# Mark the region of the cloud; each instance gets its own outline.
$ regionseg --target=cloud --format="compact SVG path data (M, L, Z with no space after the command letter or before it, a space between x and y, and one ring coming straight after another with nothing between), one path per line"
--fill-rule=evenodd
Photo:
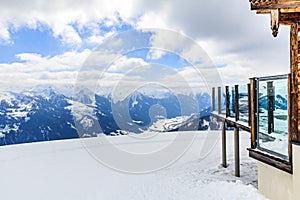
M16 88L21 90L29 87L33 87L37 85L44 84L50 85L67 84L74 84L77 78L78 72L81 68L85 60L90 54L90 50L84 50L80 52L66 52L62 54L51 57L44 57L38 54L30 53L24 53L16 55L20 61L9 64L0 64L0 84L2 89Z
M117 25L120 23L118 19L118 13L122 12L124 16L131 16L131 14L125 14L131 10L127 8L127 2L130 6L131 2L115 1L117 0L105 1L90 0L88 1L74 1L68 0L64 1L56 0L50 1L30 0L20 3L20 1L14 0L4 0L0 2L1 11L0 14L0 30L1 40L9 41L10 37L7 30L12 27L16 30L22 27L26 27L34 29L39 28L39 24L45 25L51 29L54 37L60 38L64 44L68 44L76 46L82 44L82 39L80 36L80 31L84 28L90 28L94 26L93 35L97 35L95 31L97 27L94 25L104 21L107 26Z
M1 9L0 16L0 44L12 44L10 29L17 31L20 27L39 28L40 24L45 25L51 29L54 37L60 38L63 44L77 47L85 43L94 44L102 41L111 30L101 31L99 25L110 27L119 26L123 23L127 23L138 29L153 28L162 28L169 29L183 33L201 45L215 64L227 64L220 72L224 77L225 82L232 80L247 81L248 76L258 76L279 73L285 73L289 71L289 57L288 40L289 36L288 28L281 28L278 38L274 39L269 28L269 15L258 16L250 9L248 1L222 0L212 0L208 1L190 0L186 1L178 0L169 0L165 1L155 0L151 1L145 0L130 0L126 1L116 0L63 1L57 0L50 1L30 0L22 2L15 0L1 0L0 5ZM45 58L41 58L37 55L32 55L20 54L20 59L27 63L26 67L30 69L47 68L51 70L68 69L70 63L61 63L59 58L47 58L47 62L43 62ZM180 38L160 39L152 37L152 46L160 45L168 50L176 50L176 43L180 43ZM191 48L186 48L181 55L195 60L199 55ZM151 50L149 56L155 59L159 58L163 55L162 51ZM21 63L14 63L11 68L18 67L25 68ZM82 36L85 30L89 32L88 36ZM33 66L35 61L41 66ZM114 56L108 56L108 60Z
M281 27L279 36L274 39L269 28L270 20L269 15L258 15L250 9L248 1L224 1L220 0L202 1L191 0L187 1L173 0L175 1L166 1L162 9L154 7L148 9L137 24L139 28L149 27L157 27L171 29L185 34L197 42L207 52L209 57L217 64L229 64L222 71L232 68L237 67L244 70L244 74L241 74L243 78L239 77L237 79L235 73L228 73L223 81L233 80L248 81L246 77L255 76L260 76L272 74L285 73L289 72L289 36L288 27ZM159 42L162 46L165 43L168 49L170 41L161 39ZM173 40L173 44L179 43L178 40ZM153 55L157 57L162 56L158 54Z
M135 69L135 68L144 67L149 63L145 62L142 58L128 58L125 56L123 56L118 59L119 60L114 61L114 62L110 67L109 65L108 71L111 72L127 73L128 72Z
M62 43L65 44L71 44L75 46L80 46L82 44L82 40L78 33L77 32L72 26L68 25L63 25L58 28L57 25L54 30L54 36L58 37L59 35L62 39Z
M10 34L8 30L8 27L3 25L0 22L0 45L2 45L11 44L12 42L10 38Z

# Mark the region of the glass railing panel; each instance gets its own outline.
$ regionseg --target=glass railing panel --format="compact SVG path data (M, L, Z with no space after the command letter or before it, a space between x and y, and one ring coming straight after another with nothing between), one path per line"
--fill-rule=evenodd
M273 77L267 78L262 78L258 79L258 143L258 147L280 156L286 158L288 157L288 79L287 75L283 76Z
M226 89L227 88L223 87L221 89L221 99L220 97L221 101L221 114L224 114L225 116L226 112Z
M218 89L216 86L215 90L214 103L215 103L214 106L214 110L212 111L218 112Z
M235 100L234 91L234 87L229 87L229 112L230 110L229 116L231 117L235 117L235 113L234 98Z
M238 99L239 107L239 120L241 121L248 122L249 109L248 94L248 86L246 85L239 85L239 90L238 88L239 94L239 101Z

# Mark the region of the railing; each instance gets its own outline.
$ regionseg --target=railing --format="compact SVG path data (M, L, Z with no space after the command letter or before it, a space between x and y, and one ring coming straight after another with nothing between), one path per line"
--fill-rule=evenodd
M289 118L288 114L289 110L289 75L281 75L279 76L274 76L258 78L251 78L249 84L212 88L212 116L222 122L222 165L227 168L226 153L226 127L234 127L235 159L235 175L240 176L239 163L239 129L242 129L251 133L251 146L250 150L256 149L260 152L266 152L262 155L270 155L277 161L273 163L271 159L268 164L272 163L279 168L283 166L282 163L278 163L278 159L285 163L286 168L284 168L285 171L289 171L289 162L291 159L291 144L289 140L288 132ZM263 158L258 158L263 161Z
M223 121L225 120L229 125L233 126L237 126L247 131L250 131L250 122L249 118L250 104L249 105L250 99L250 83L245 85L235 85L234 87L226 86L224 88L220 87L216 88L212 88L212 116Z

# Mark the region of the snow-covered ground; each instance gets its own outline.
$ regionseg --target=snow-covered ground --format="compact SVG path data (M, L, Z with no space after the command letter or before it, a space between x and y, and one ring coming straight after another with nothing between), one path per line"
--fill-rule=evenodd
M90 140L94 144L100 143L105 137L45 142L30 144L13 145L0 147L0 165L1 177L0 181L1 199L20 199L41 200L54 199L73 200L82 199L86 200L93 199L161 199L213 199L236 200L247 199L265 199L257 190L257 173L256 162L248 157L246 149L249 145L249 133L241 132L241 178L234 177L233 148L233 133L228 131L228 169L220 167L221 157L219 131L216 132L197 132L195 140L189 149L182 157L173 164L161 170L145 174L123 173L104 166L90 155L86 148L94 148L88 145ZM134 138L129 135L109 137L113 144L128 151L136 151L140 149L142 153L149 150L163 147L171 142L180 145L184 137L179 140L174 140L175 134L184 134L188 136L192 132L184 132L174 133L160 133L143 140ZM213 144L216 138L218 138L215 146L210 146L211 150L207 156L202 159L200 153L206 144ZM105 151L106 146L100 147Z

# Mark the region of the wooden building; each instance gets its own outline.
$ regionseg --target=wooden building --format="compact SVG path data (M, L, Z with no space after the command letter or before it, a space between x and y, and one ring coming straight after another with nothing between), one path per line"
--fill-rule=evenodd
M259 134L254 116L251 120L251 147L249 150L249 155L258 160L258 181L259 189L267 198L274 199L300 199L300 145L299 147L300 141L300 0L250 0L251 10L255 10L257 14L268 14L270 17L270 28L274 37L278 35L280 26L284 25L290 27L290 52L285 52L290 54L290 71L288 85L288 136L288 160L285 162L281 160L263 153L260 151L256 151L259 138L256 134ZM251 115L256 116L258 111L254 109L256 103L253 97L251 101ZM251 90L255 91L255 84L251 83Z

